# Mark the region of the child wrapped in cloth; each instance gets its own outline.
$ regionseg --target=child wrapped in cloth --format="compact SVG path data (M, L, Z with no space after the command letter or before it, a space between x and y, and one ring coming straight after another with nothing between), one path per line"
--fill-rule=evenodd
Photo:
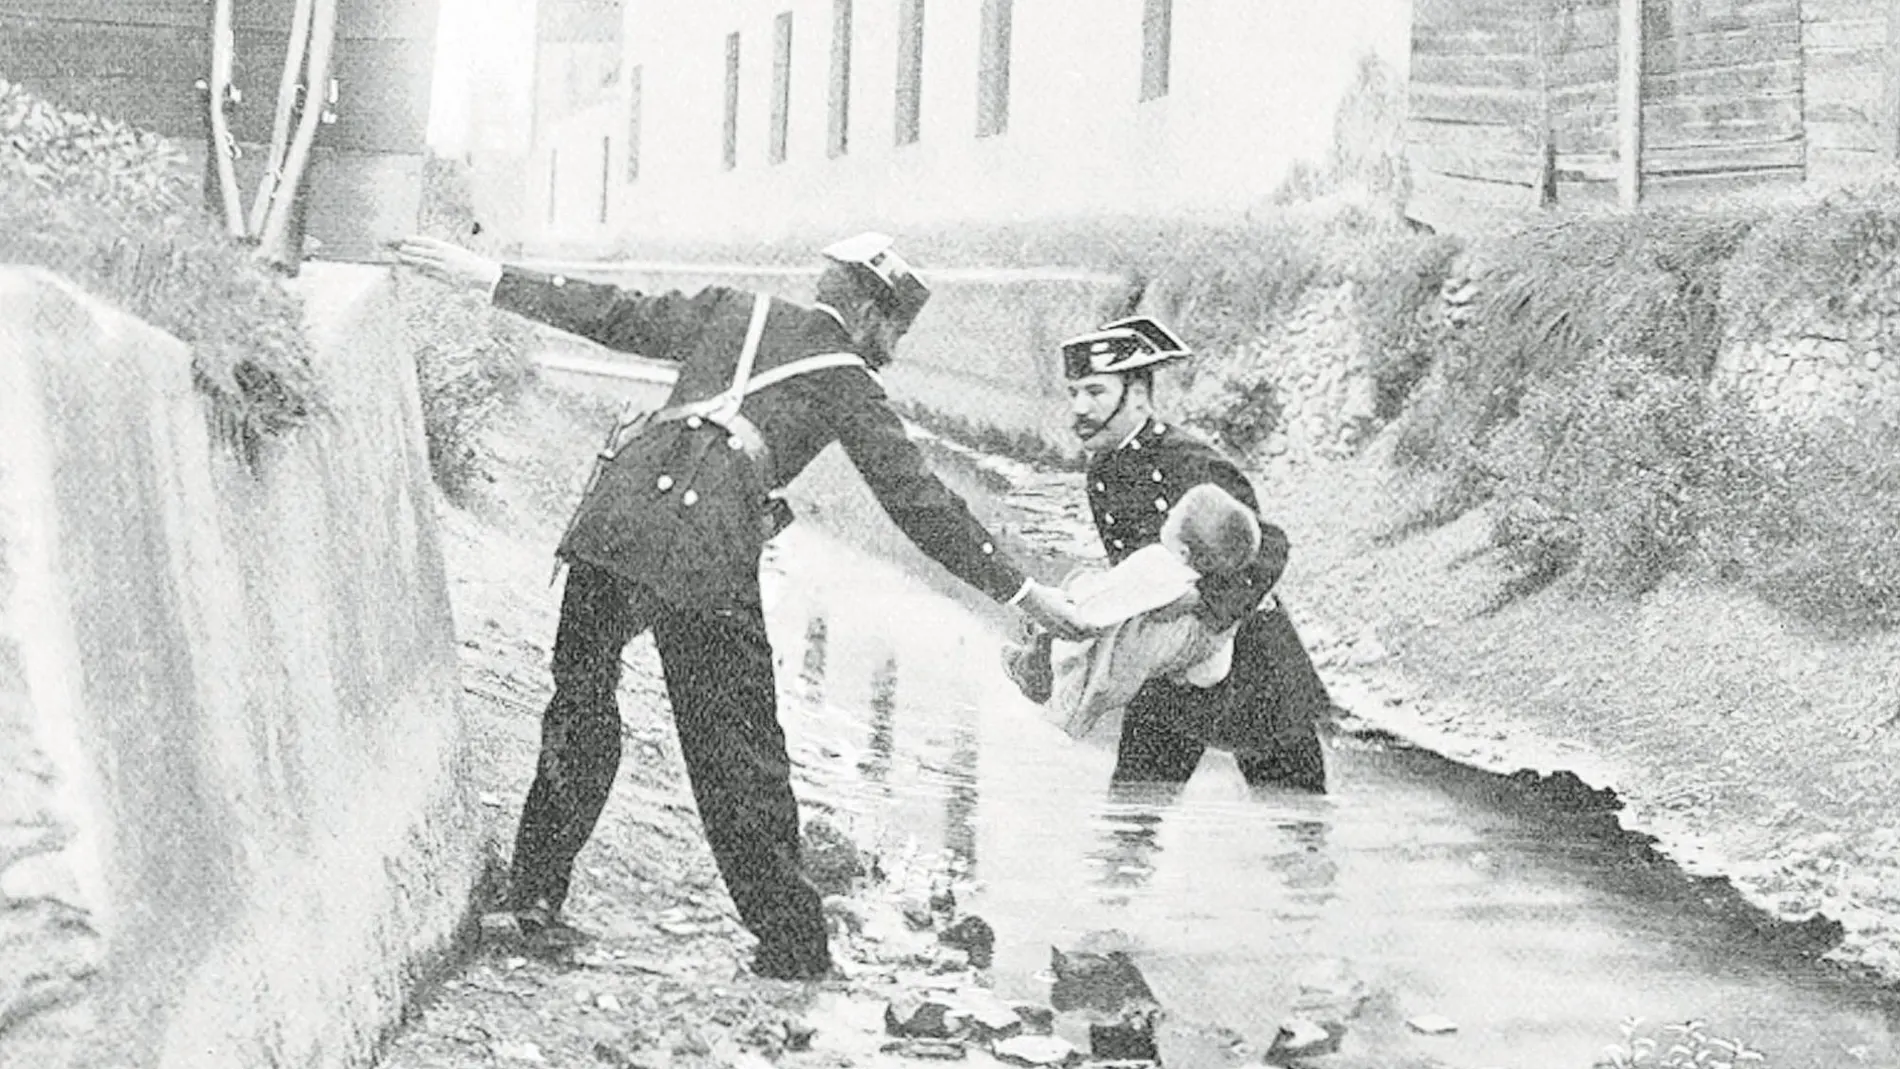
M1073 739L1085 736L1108 712L1125 707L1148 680L1164 677L1184 686L1213 687L1231 672L1236 626L1216 632L1188 609L1199 578L1245 568L1258 553L1262 534L1253 512L1232 495L1212 484L1201 484L1184 493L1169 511L1157 543L1139 549L1108 570L1076 572L1065 584L1082 622L1100 631L1087 641L1069 642L1038 632L1025 644L1004 651L1008 674L1031 700L1048 705L1053 717Z

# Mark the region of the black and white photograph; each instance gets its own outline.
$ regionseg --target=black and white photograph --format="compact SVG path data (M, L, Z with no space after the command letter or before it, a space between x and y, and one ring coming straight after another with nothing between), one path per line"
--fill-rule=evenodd
M1493 1069L1900 1069L1900 0L0 0L0 1069Z

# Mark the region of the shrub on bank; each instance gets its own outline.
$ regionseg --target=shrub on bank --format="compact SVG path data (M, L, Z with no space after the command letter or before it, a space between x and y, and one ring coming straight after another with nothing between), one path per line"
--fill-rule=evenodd
M1746 219L1675 212L1545 219L1476 252L1485 269L1484 298L1475 322L1458 329L1459 340L1442 348L1435 370L1444 387L1423 395L1402 415L1398 455L1406 463L1435 469L1467 464L1499 428L1516 418L1526 391L1577 370L1592 368L1604 352L1621 352L1662 372L1708 380L1721 337L1718 303L1721 266L1748 231Z
M1579 587L1615 594L1641 593L1674 571L1705 568L1811 623L1858 630L1900 624L1900 563L1890 551L1900 540L1900 437L1888 412L1821 427L1770 418L1710 386L1716 355L1724 339L1765 327L1779 311L1820 300L1852 313L1883 299L1900 239L1900 195L1878 190L1845 193L1793 206L1545 220L1480 250L1488 295L1473 324L1443 331L1433 369L1398 422L1394 456L1440 488L1430 518L1445 520L1491 500L1494 540L1524 576L1543 582L1565 573Z
M97 116L63 111L0 78L0 262L46 267L186 342L192 348L194 381L206 397L219 435L249 455L268 437L304 423L322 410L321 386L311 368L298 302L275 275L221 231L204 209L181 150L161 137Z
M1706 477L1692 491L1695 511L1703 520L1700 550L1717 573L1748 585L1766 601L1803 619L1841 631L1856 632L1900 626L1900 566L1892 549L1900 543L1900 429L1895 413L1868 411L1854 419L1809 426L1769 423L1732 414L1712 429Z
M1503 505L1495 514L1494 537L1526 574L1549 577L1573 568L1582 585L1609 594L1646 592L1682 563L1695 544L1698 525L1689 504L1692 489L1704 482L1710 457L1710 396L1699 378L1659 371L1648 361L1619 352L1606 354L1594 367L1568 369L1527 389L1518 414L1481 451L1481 463L1497 480L1496 492Z
M1407 233L1388 233L1383 240L1365 242L1359 249L1350 270L1362 353L1374 383L1374 418L1383 425L1400 414L1449 339L1450 329L1440 313L1439 297L1464 244L1448 237Z
M458 291L407 272L397 273L396 290L416 356L426 442L433 476L438 486L453 500L465 500L484 476L486 459L480 437L491 419L532 381L534 328L525 321L494 309L482 296ZM422 232L448 240L468 242L475 222L466 164L432 157L425 163Z

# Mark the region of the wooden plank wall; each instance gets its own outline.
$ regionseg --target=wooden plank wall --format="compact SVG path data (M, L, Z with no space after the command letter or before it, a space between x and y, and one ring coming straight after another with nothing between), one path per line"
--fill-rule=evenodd
M200 136L205 124L202 98L195 85L209 67L205 30L209 4L195 0L0 0L0 75L64 106L106 115L172 136Z
M1643 160L1645 201L1693 200L1742 189L1861 179L1893 163L1900 120L1900 0L1644 0ZM1617 0L1416 0L1408 143L1415 189L1413 213L1428 222L1522 210L1548 189L1559 206L1613 205L1616 200ZM1550 173L1542 172L1547 145Z
M1802 28L1800 0L1651 0L1645 6L1643 103L1644 143L1644 201L1691 199L1762 185L1794 185L1803 181L1805 149L1802 116Z
M1618 0L1558 0L1546 14L1549 63L1556 197L1560 205L1615 205L1617 197Z
M204 136L204 99L195 86L208 69L208 4L201 0L0 0L0 74L65 106L106 115L188 141ZM429 110L437 0L344 0L339 9L337 78L341 87L337 122L322 129L321 144L345 151L417 153L423 149ZM237 138L252 143L268 141L294 0L237 0L233 7L238 51L234 77L244 100L231 114Z
M1412 214L1433 225L1458 229L1472 219L1536 210L1544 165L1542 69L1539 58L1537 5L1518 0L1415 0L1407 147L1413 182Z
M1887 68L1892 0L1803 0L1803 61L1805 69L1805 109L1809 178L1823 185L1865 179L1893 160L1892 134L1883 134L1891 122Z

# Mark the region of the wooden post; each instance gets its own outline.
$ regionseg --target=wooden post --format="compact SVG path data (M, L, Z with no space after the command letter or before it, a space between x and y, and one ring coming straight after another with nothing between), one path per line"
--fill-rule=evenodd
M1625 209L1635 208L1641 201L1643 125L1642 119L1643 41L1643 0L1619 0L1617 107L1618 183L1618 204Z
M1900 0L1887 0L1886 39L1883 54L1883 94L1879 133L1881 154L1885 163L1900 162Z

